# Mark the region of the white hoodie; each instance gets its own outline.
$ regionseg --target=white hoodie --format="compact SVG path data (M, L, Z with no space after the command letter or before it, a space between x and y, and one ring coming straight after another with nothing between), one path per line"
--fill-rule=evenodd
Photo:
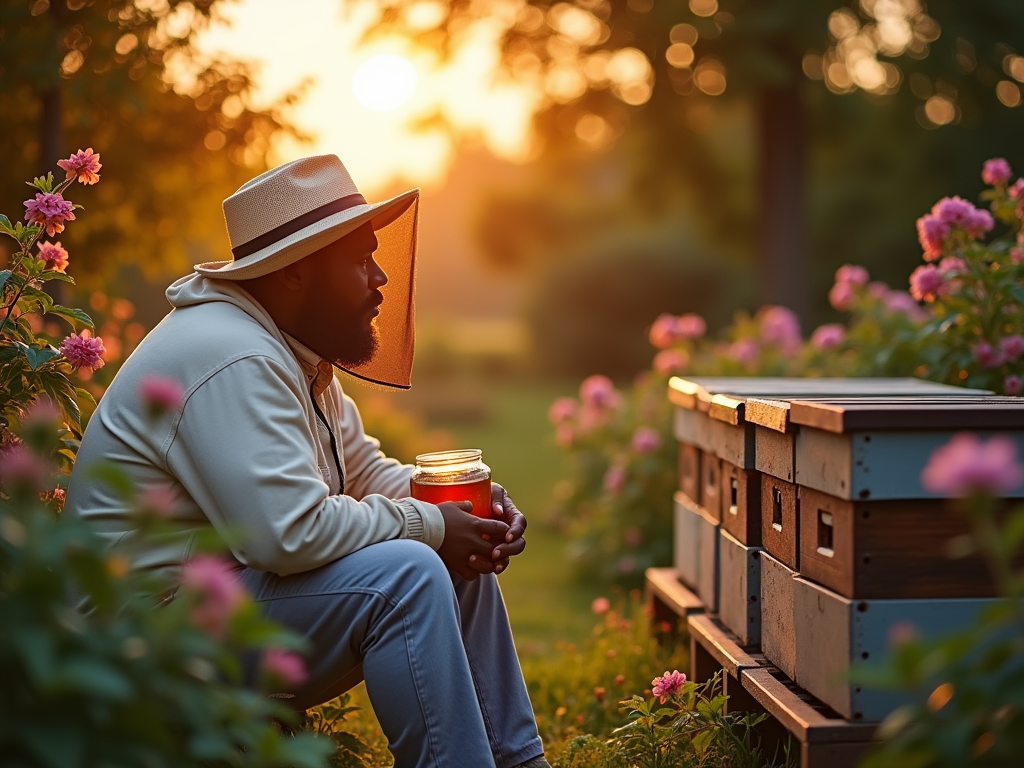
M126 556L135 567L160 573L173 580L190 555L197 533L211 525L226 536L235 559L246 566L283 575L314 569L373 543L398 538L417 539L437 549L445 536L443 520L437 506L408 498L411 467L384 457L376 440L364 434L357 408L322 363L318 372L312 353L287 339L260 305L236 283L192 274L171 284L166 294L174 309L142 342L114 378L87 427L69 486L64 513L87 519L115 553ZM172 500L173 521L184 528L180 534L158 539L133 536L132 503L90 475L90 466L111 461L129 476L138 490ZM176 411L153 422L140 398L139 387L148 376L176 379L186 392ZM320 425L310 391L318 392L317 402L328 425ZM328 427L337 440L337 458L331 448Z

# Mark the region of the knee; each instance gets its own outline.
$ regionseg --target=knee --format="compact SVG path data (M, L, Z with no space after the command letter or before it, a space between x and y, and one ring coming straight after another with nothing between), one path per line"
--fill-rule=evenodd
M389 576L398 597L414 592L433 592L443 594L452 594L453 588L451 577L437 553L426 544L413 540L402 539L377 543L366 549L374 557L376 567Z

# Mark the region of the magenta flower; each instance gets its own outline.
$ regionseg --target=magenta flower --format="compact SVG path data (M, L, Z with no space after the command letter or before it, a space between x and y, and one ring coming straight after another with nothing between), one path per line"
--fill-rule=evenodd
M184 395L184 390L182 386L175 378L163 378L153 375L149 375L143 379L139 387L139 394L151 417L156 418L166 413L174 412L180 404Z
M1006 361L1016 361L1024 352L1024 336L1014 334L1003 338L999 341L999 349Z
M890 289L888 285L881 281L870 282L868 286L868 295L872 298L878 300L884 299L888 293Z
M1012 199L1016 200L1022 198L1024 195L1024 178L1020 178L1012 185L1007 189L1008 196Z
M606 472L603 479L603 487L605 491L611 494L617 494L621 491L626 479L626 474L625 470L621 465L613 464Z
M834 347L842 343L845 337L845 328L840 324L825 324L817 328L811 336L811 343L814 348L823 351Z
M931 213L946 225L966 227L976 209L974 205L958 196L941 198L933 207Z
M884 297L884 303L889 311L895 313L905 313L916 319L922 319L922 311L916 300L908 292L892 290Z
M962 259L950 256L942 259L938 265L938 270L943 276L948 278L955 275L964 275L968 273L969 269L967 263Z
M917 220L918 238L924 252L923 257L925 261L933 261L940 258L945 239L951 233L949 224L933 214L927 214Z
M767 343L779 346L784 352L791 353L799 346L801 339L799 320L795 313L783 306L767 306L760 309L760 336Z
M657 677L652 681L652 692L654 696L659 697L660 703L665 704L669 697L681 693L686 682L686 675L674 669L671 673L666 671L663 676Z
M38 491L46 486L52 467L38 455L23 444L17 443L5 446L0 452L0 484L10 491L17 487L26 488L31 491Z
M657 353L653 361L652 367L656 372L664 374L678 372L685 368L689 362L688 356L683 352L673 349L664 349Z
M910 275L910 293L916 299L930 302L947 292L948 287L942 273L934 265L921 265Z
M649 336L649 341L655 348L662 349L670 347L676 340L675 332L676 330L676 317L667 313L663 313L655 320L650 329Z
M994 226L994 220L990 212L976 208L971 214L964 226L968 233L973 238L981 237L984 233L992 230Z
M58 429L63 422L61 414L51 398L46 395L40 395L25 412L21 419L22 427L27 431Z
M1018 246L1010 249L1009 253L1011 261L1015 266L1024 263L1024 247Z
M836 282L830 290L828 296L830 304L836 309L842 311L846 311L852 308L856 297L855 288L853 283L845 281Z
M583 404L600 409L617 407L621 401L621 397L608 377L599 374L590 376L581 383L580 390L580 398Z
M646 426L642 426L637 428L632 437L632 447L635 452L641 454L646 454L654 451L660 446L660 437L654 429Z
M982 178L985 183L992 186L1000 186L1006 184L1012 176L1012 171L1008 162L1003 158L996 158L988 160L984 163L982 173Z
M555 444L562 448L568 448L572 446L575 436L575 431L571 424L563 423L558 425L555 431Z
M986 342L982 341L975 344L972 350L973 355L978 362L985 368L989 369L996 368L1002 365L1005 361L1003 353Z
M752 339L744 338L737 341L730 345L727 351L728 356L741 365L748 366L755 360L758 354L758 349L757 345Z
M66 200L59 193L36 193L34 199L24 201L26 212L24 218L32 224L43 227L50 237L64 230L64 223L71 220L75 220L71 202Z
M87 185L96 184L99 180L99 171L102 166L99 161L100 157L98 153L94 153L91 147L85 150L79 150L67 159L58 161L57 165L66 172L66 181L77 178L80 183Z
M1015 397L1019 395L1021 390L1022 384L1021 378L1016 375L1008 375L1004 381L1004 391L1007 396Z
M707 324L703 317L695 313L688 313L680 316L676 321L675 326L675 335L681 339L697 339L703 337L707 330Z
M869 273L864 267L856 265L851 265L847 264L839 268L836 273L835 278L835 283L846 282L858 285L866 285L869 280Z
M62 341L60 349L63 355L75 370L85 368L94 371L104 366L103 356L106 350L101 338L92 336L82 336L72 333Z
M303 658L295 652L272 648L267 650L262 654L260 664L263 671L274 683L281 684L290 689L298 688L307 681L308 675Z
M236 577L236 571L223 559L209 555L200 555L188 562L182 570L181 577L182 589L199 595L199 600L191 614L192 623L217 638L223 638L230 618L246 599L246 592Z
M959 433L951 441L933 453L921 476L922 485L930 492L949 496L960 497L976 494L995 495L1005 494L1017 490L1024 481L1024 467L1017 460L1017 449L1012 439L1001 435L984 442L971 433Z
M46 269L64 273L68 263L68 254L59 241L54 243L46 242L39 242L37 246L39 250L38 258L46 263Z
M559 397L552 402L548 410L548 419L551 424L556 425L564 423L570 420L576 415L578 408L578 403L575 399L567 397Z
M153 485L144 489L139 496L139 508L144 513L154 515L161 518L173 518L177 505L177 497L173 490L166 485Z
M592 612L598 615L602 615L606 613L610 610L611 606L609 599L602 596L594 599L591 604L591 608Z

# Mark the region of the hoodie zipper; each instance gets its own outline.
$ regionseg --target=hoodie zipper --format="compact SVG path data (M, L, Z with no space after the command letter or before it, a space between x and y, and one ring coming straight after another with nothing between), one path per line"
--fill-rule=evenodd
M345 478L340 459L336 438L317 402L316 396L313 391L313 387L311 384L310 391L311 400L316 415L318 419L328 432L330 439L331 447L338 473L339 481L339 495L344 493L345 485Z

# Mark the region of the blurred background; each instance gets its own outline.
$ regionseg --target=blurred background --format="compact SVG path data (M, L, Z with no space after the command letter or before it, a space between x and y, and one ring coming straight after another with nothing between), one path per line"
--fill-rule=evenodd
M346 382L387 451L408 461L420 450L476 445L531 520L529 553L501 578L519 639L539 647L578 637L590 630L589 602L604 588L570 581L558 526L546 516L565 470L544 415L553 397L574 392L581 377L599 372L625 383L651 363L646 331L658 313L698 312L718 329L738 310L775 302L795 309L806 330L835 316L825 297L838 265L862 263L879 279L900 285L921 257L912 222L951 189L973 199L982 188L977 168L993 155L1023 166L1024 3L1014 0L586 0L549 3L520 0L1 0L0 5L0 160L8 179L30 178L80 147L102 153L104 182L90 192L90 214L66 234L80 295L98 319L111 364L97 374L96 388L168 309L162 290L198 262L226 257L227 245L219 202L246 180L273 165L313 153L337 153L371 201L417 186L422 188L418 305L419 348L412 392L391 395ZM20 211L25 192L9 184L0 189L0 211Z

